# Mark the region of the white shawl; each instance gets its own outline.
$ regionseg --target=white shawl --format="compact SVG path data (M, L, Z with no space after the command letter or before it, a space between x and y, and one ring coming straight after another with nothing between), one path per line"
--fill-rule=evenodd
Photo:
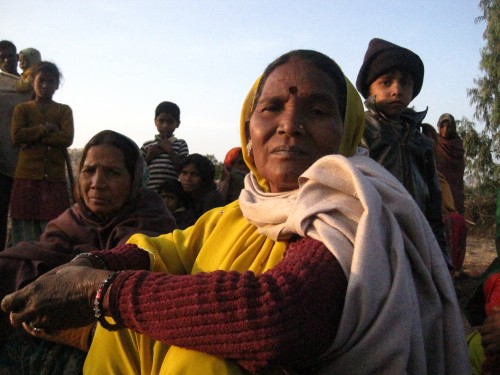
M259 228L259 232L275 240L287 240L293 233L321 241L337 258L348 279L347 294L338 332L329 352L325 356L323 374L470 374L464 333L454 288L440 249L424 216L404 187L385 169L369 158L359 154L349 158L338 155L326 156L319 160L299 177L299 190L282 193L263 193L252 174L246 176L245 187L240 196L240 206L245 217Z

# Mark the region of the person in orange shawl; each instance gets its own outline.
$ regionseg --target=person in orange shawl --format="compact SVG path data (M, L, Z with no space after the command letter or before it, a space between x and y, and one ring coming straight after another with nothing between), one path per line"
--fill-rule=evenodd
M234 147L228 151L225 157L221 171L221 177L217 183L217 188L224 200L226 204L230 203L239 197L240 193L244 186L244 177L249 171L249 170L244 160L241 147Z
M275 59L257 80L243 104L240 126L241 148L249 170L239 200L207 212L192 227L155 237L136 234L124 246L83 256L35 281L23 290L5 297L1 304L15 326L23 326L33 334L96 320L100 321L84 367L84 374L279 374L302 373L335 374L465 374L469 372L464 333L452 281L437 241L423 213L400 182L358 147L363 131L363 107L357 91L332 59L316 51L294 50Z
M84 147L79 165L78 182L74 192L75 204L49 223L38 241L31 242L23 241L0 252L0 298L21 288L50 270L70 261L78 254L93 250L111 249L126 242L131 235L138 233L154 236L175 229L175 222L157 193L145 188L144 179L144 162L138 147L131 139L119 133L105 129L92 137ZM46 374L57 375L81 374L83 364L89 345L89 335L93 324L84 329L69 331L47 337L32 337L20 329L15 330L9 323L8 315L0 311L0 373L12 375Z

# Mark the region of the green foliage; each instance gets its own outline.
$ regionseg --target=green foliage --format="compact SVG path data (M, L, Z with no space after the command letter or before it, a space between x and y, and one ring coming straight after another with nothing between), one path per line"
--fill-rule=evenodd
M492 151L492 145L493 141L485 131L479 132L477 131L473 122L464 117L459 121L457 121L457 133L463 142L465 151L465 158L466 168L464 177L466 186L470 189L470 192L476 194L478 193L490 195L494 195L499 185L500 179L500 165L495 163Z
M207 158L214 164L215 168L215 178L213 179L217 180L220 178L222 166L223 163L218 161L214 154L207 154L205 155L203 155Z
M482 15L476 19L477 23L485 21L486 27L483 36L486 44L481 51L480 67L482 76L474 80L475 87L466 91L472 104L475 108L474 118L484 124L484 128L480 131L476 130L476 124L464 117L461 121L457 121L457 131L464 144L466 168L464 177L466 188L466 213L469 220L480 226L491 227L494 223L495 198L500 185L500 65L500 0L479 0L479 7L482 11Z
M500 0L479 0L479 7L482 11L483 15L476 19L476 22L486 21L486 27L482 37L485 41L485 45L481 51L481 56L480 67L483 74L482 76L474 80L475 87L468 90L468 95L471 99L471 104L475 106L475 112L474 117L478 120L484 122L485 127L483 131L484 139L489 138L491 151L494 160L499 160L500 156L500 94L499 96L500 85Z

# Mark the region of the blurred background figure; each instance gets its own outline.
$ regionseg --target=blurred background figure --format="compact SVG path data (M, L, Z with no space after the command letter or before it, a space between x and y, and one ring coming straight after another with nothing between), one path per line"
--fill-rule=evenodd
M234 147L226 154L221 172L221 177L217 184L217 188L223 199L226 204L238 199L240 193L244 186L244 177L250 171L244 161L241 147Z
M207 211L213 208L223 206L225 201L217 190L214 180L215 172L215 168L212 162L208 158L196 153L190 155L181 162L179 169L179 181L184 191L188 198L186 208L193 211L197 219Z
M33 83L30 78L31 68L42 61L41 54L37 49L33 48L27 48L19 51L19 67L22 71L21 76L21 80L18 84L17 87L19 91L27 92L33 90Z
M58 67L50 62L41 62L32 68L31 76L33 80L35 95L34 100L16 105L12 118L11 135L12 143L20 148L11 195L12 246L23 240L30 241L37 241L49 221L57 217L68 208L70 204L66 176L67 147L73 143L74 131L73 114L70 106L53 101L53 95L58 90L62 75Z
M21 50L19 53L19 67L22 71L24 75L25 74L29 68L33 66L42 61L41 56L41 54L37 49L33 48L28 48Z
M148 175L149 173L147 188L151 189L158 192L163 182L169 179L176 180L179 164L189 153L188 146L185 140L175 137L174 132L180 125L180 108L173 102L164 101L158 104L155 110L155 116L154 121L158 132L153 140L146 141L141 148L143 155L148 167Z
M164 200L166 207L174 217L176 222L176 229L184 229L190 226L196 222L197 217L192 210L186 208L188 197L184 191L180 182L176 180L167 179L160 188L160 194Z
M451 187L443 173L442 174L438 168L437 173L441 190L442 200L442 212L445 229L445 238L451 257L455 276L459 276L462 271L466 251L467 225L464 215L458 212L455 205L455 201ZM421 126L423 134L427 136L434 144L434 149L436 153L436 150L439 136L435 128L431 124L423 123Z
M464 215L464 176L465 164L463 143L457 133L455 119L451 114L446 113L440 116L437 126L438 132L436 146L436 156L437 168L445 177L450 186L453 195L455 207L460 214Z
M19 149L12 144L10 134L12 115L15 105L29 100L31 95L28 93L18 91L17 86L20 80L17 70L17 47L11 42L3 39L0 43L0 193L0 251L3 250L7 241L7 233L10 198Z

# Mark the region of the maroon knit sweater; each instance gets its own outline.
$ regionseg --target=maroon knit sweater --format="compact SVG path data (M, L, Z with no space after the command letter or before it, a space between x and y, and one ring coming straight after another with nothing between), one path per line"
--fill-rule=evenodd
M347 280L338 262L322 243L309 238L303 238L289 244L283 260L271 270L259 275L249 271L244 273L220 271L181 276L143 271L125 271L120 273L112 284L109 297L109 312L118 324L168 344L211 354L222 358L234 360L244 368L252 372L257 372L268 366L280 366L290 369L298 369L317 365L319 356L331 345L336 334L345 299ZM124 245L109 251L97 252L111 270L149 269L149 256L134 245Z

